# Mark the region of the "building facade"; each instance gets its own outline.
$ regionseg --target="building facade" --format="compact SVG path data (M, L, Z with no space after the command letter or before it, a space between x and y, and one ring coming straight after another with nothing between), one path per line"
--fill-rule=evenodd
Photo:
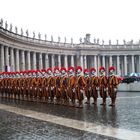
M38 39L35 38L35 33L32 38L28 36L28 32L26 32L26 37L21 29L21 34L17 34L17 28L13 33L11 29L7 30L6 24L4 28L2 24L0 26L0 71L20 71L34 69L46 69L49 67L53 67L57 66L61 67L64 66L67 68L70 66L74 66L81 65L83 69L86 68L90 69L92 67L96 67L98 75L98 70L100 66L104 66L107 70L109 66L115 66L117 70L116 74L122 76L132 72L136 72L140 73L140 43L134 44L132 40L129 44L124 41L124 44L118 44L118 40L116 44L111 44L111 40L107 46L103 41L100 45L97 39L94 43L90 43L90 36L91 35L87 34L83 43L81 39L79 44L73 44L73 39L71 39L71 43L66 43L66 41L63 43L60 42L60 39L58 39L58 42L54 42L52 37L50 41L41 39L41 35L38 35Z

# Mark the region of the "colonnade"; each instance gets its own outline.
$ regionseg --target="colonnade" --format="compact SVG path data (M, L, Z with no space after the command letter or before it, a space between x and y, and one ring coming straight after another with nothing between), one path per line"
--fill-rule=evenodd
M109 66L114 66L118 69L117 70L116 74L121 75L127 75L127 74L132 72L136 72L140 73L140 55L130 54L132 55L125 55L127 54L121 55L117 54L117 55L96 54L92 55L85 54L81 54L78 56L75 54L64 54L66 53L60 54L52 54L45 52L41 53L41 52L30 51L26 50L21 50L13 47L5 46L1 44L0 45L0 71L17 71L35 69L45 69L49 67L55 68L54 67L56 66L61 67L63 66L67 68L70 66L74 66L81 65L83 69L86 68L91 69L89 68L94 67L98 70L99 66L103 66L108 69Z

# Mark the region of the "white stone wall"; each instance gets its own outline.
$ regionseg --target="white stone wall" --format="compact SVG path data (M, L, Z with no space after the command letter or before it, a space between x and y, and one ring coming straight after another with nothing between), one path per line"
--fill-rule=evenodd
M126 91L136 92L140 92L140 82L137 82L128 84L124 83L121 83L118 88L118 91L124 91L128 92Z

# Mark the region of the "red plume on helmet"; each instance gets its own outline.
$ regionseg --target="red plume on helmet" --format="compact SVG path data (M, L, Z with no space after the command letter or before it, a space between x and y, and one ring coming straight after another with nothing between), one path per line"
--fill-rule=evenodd
M45 69L41 69L41 72L46 72L46 70Z
M104 70L102 71L106 71L106 70L102 65L99 69L99 71Z
M110 68L109 66L109 71L113 70L114 71L115 71L115 67L111 66Z
M50 68L49 68L45 71L49 72L47 71L51 71L52 73L52 69Z
M76 72L79 68L81 72L82 71L82 67L81 66L77 66L76 68Z
M96 69L95 68L91 68L90 71L91 73L92 71L96 72Z
M65 73L67 71L65 67L63 67L60 69L61 73L64 69Z
M74 71L74 67L70 66L68 69L69 72L71 70Z
M84 73L86 73L90 71L86 68L85 70L84 68Z
M54 71L58 70L59 72L59 67L55 66L57 67L54 67Z

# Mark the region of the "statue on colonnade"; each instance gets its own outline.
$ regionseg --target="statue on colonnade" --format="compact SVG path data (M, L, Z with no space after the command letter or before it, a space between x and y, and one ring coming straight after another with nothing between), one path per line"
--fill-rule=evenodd
M11 23L10 26L10 32L12 32L13 25Z
M21 27L21 36L23 36L23 29Z
M15 33L18 34L18 29L16 25L15 28Z
M39 41L41 38L41 33L39 31L38 35Z
M7 31L8 26L7 21L5 23L5 28Z
M29 35L28 28L26 31L26 35L28 38Z
M3 27L3 19L1 17L0 26Z
M33 32L33 39L35 39L35 32Z

